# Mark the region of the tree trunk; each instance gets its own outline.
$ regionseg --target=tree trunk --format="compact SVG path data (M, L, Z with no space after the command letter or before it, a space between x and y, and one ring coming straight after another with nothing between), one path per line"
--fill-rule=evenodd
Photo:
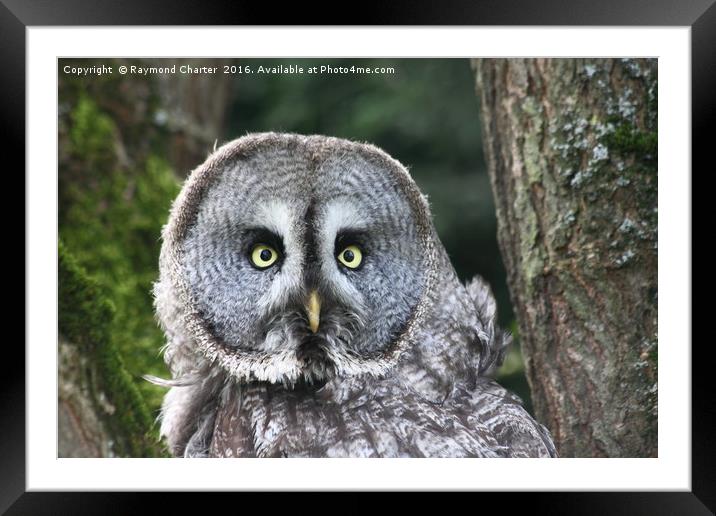
M200 59L151 59L146 61L149 66L165 67L177 66L207 67L216 70L215 73L195 73L159 74L155 77L161 108L158 114L161 121L171 132L167 151L167 156L182 178L206 158L216 144L220 145L229 106L232 96L232 82L236 76L223 73L224 67L237 63L235 59Z
M220 73L226 60L122 60L70 59L60 63L75 66L109 65L117 69L120 65L145 67L176 67L177 73L82 75L64 73L59 66L59 142L58 211L60 240L58 267L59 281L58 404L59 455L63 457L153 457L165 454L155 419L166 389L150 384L142 375L168 376L167 370L158 352L166 340L154 317L151 288L158 275L159 236L171 203L178 193L181 180L210 153L215 141L223 137L224 116L231 104L231 76ZM217 67L217 74L183 74L178 71L181 65Z
M551 429L561 457L652 457L657 455L657 65L656 59L483 59L473 61L482 108L483 140L497 210L499 242L508 274L508 282L519 322L520 336L537 418Z
M98 286L77 263L60 240L58 248L59 323L58 364L58 457L156 457L167 456L163 446L159 441L149 412L140 393L124 367L123 361L111 338L110 325L113 315L112 303L103 297Z

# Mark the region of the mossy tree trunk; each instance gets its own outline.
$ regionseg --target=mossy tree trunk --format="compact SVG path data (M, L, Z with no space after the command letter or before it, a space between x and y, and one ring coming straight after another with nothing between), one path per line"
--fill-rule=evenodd
M120 354L111 337L111 324L114 314L113 304L102 295L95 281L90 278L60 241L58 248L59 323L58 362L58 457L148 457L167 456L152 427L153 421L141 394L126 370Z
M656 457L657 453L657 60L631 59L482 59L473 61L482 110L483 140L497 210L498 238L508 274L508 282L519 322L520 335L536 416L552 430L561 457Z
M211 152L215 140L222 140L224 115L231 101L230 84L223 74L213 82L201 74L172 74L79 76L63 73L59 66L59 166L58 189L60 247L59 252L59 456L103 457L110 456L144 457L161 456L164 452L155 422L165 390L144 380L142 375L169 376L159 352L165 339L154 318L151 289L158 276L159 236L182 179ZM70 59L61 62L75 66L128 65L162 67L192 63L185 60L124 60ZM221 67L223 60L206 60L203 65Z

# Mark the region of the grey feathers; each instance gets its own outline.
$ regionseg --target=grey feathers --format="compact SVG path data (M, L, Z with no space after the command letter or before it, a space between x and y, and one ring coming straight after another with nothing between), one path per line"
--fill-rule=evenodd
M491 376L502 363L507 349L511 341L511 337L505 332L496 327L497 313L496 303L490 288L481 278L476 276L465 286L468 296L474 305L478 324L474 326L475 335L481 347L478 373L483 376Z
M163 236L159 281L155 285L156 310L167 337L165 357L174 379L163 405L161 431L176 456L496 457L556 455L548 432L525 412L518 399L488 378L502 360L510 338L496 327L496 305L488 286L478 277L466 286L459 282L433 227L427 203L403 166L376 147L329 137L267 133L247 136L223 146L190 175L174 205Z

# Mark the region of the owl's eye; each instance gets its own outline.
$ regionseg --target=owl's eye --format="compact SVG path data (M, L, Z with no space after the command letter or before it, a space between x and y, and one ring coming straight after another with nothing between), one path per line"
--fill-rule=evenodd
M358 246L354 245L349 245L342 250L337 256L338 261L343 265L351 269L355 269L359 267L361 263L363 258L363 254L361 250Z
M257 269L265 269L275 264L279 256L278 252L273 248L265 244L256 244L252 249L250 255L250 261Z

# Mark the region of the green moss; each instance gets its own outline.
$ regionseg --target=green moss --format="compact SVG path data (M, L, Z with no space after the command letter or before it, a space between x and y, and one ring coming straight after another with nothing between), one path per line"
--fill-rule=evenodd
M166 161L149 149L126 158L119 149L125 149L124 137L115 121L92 100L80 93L64 121L67 127L67 137L63 142L66 160L61 162L59 182L60 196L60 237L71 250L77 261L96 281L96 288L115 308L109 331L133 383L140 391L153 415L158 413L165 390L144 380L141 376L148 374L164 377L169 374L159 352L165 338L154 318L151 289L158 275L159 237L171 203L178 193L179 185ZM72 305L66 305L67 317L74 317Z
M623 154L635 154L645 158L656 160L658 151L658 136L656 131L640 131L633 125L629 123L620 123L612 133L605 135L603 139L604 143L610 150L620 152Z
M99 342L107 342L109 338L109 329L114 313L114 309L110 301L101 297L96 282L90 279L68 252L61 240L58 247L58 282L59 286L58 315L60 332L68 338L73 343L89 348Z
M59 330L72 344L81 348L82 355L88 358L89 369L88 373L95 400L104 398L113 408L111 414L106 412L105 422L110 428L111 434L119 439L114 444L114 452L121 456L146 457L164 456L164 452L158 444L158 437L148 410L140 393L125 370L123 362L113 341L111 331L114 313L112 303L103 297L97 282L92 279L69 252L61 240L58 247ZM103 411L104 407L97 407L97 411Z
M70 131L70 139L73 152L80 156L94 160L98 158L110 159L113 151L113 140L114 126L111 119L106 115L98 111L94 103L85 96L80 96L77 105L71 115L72 124Z

